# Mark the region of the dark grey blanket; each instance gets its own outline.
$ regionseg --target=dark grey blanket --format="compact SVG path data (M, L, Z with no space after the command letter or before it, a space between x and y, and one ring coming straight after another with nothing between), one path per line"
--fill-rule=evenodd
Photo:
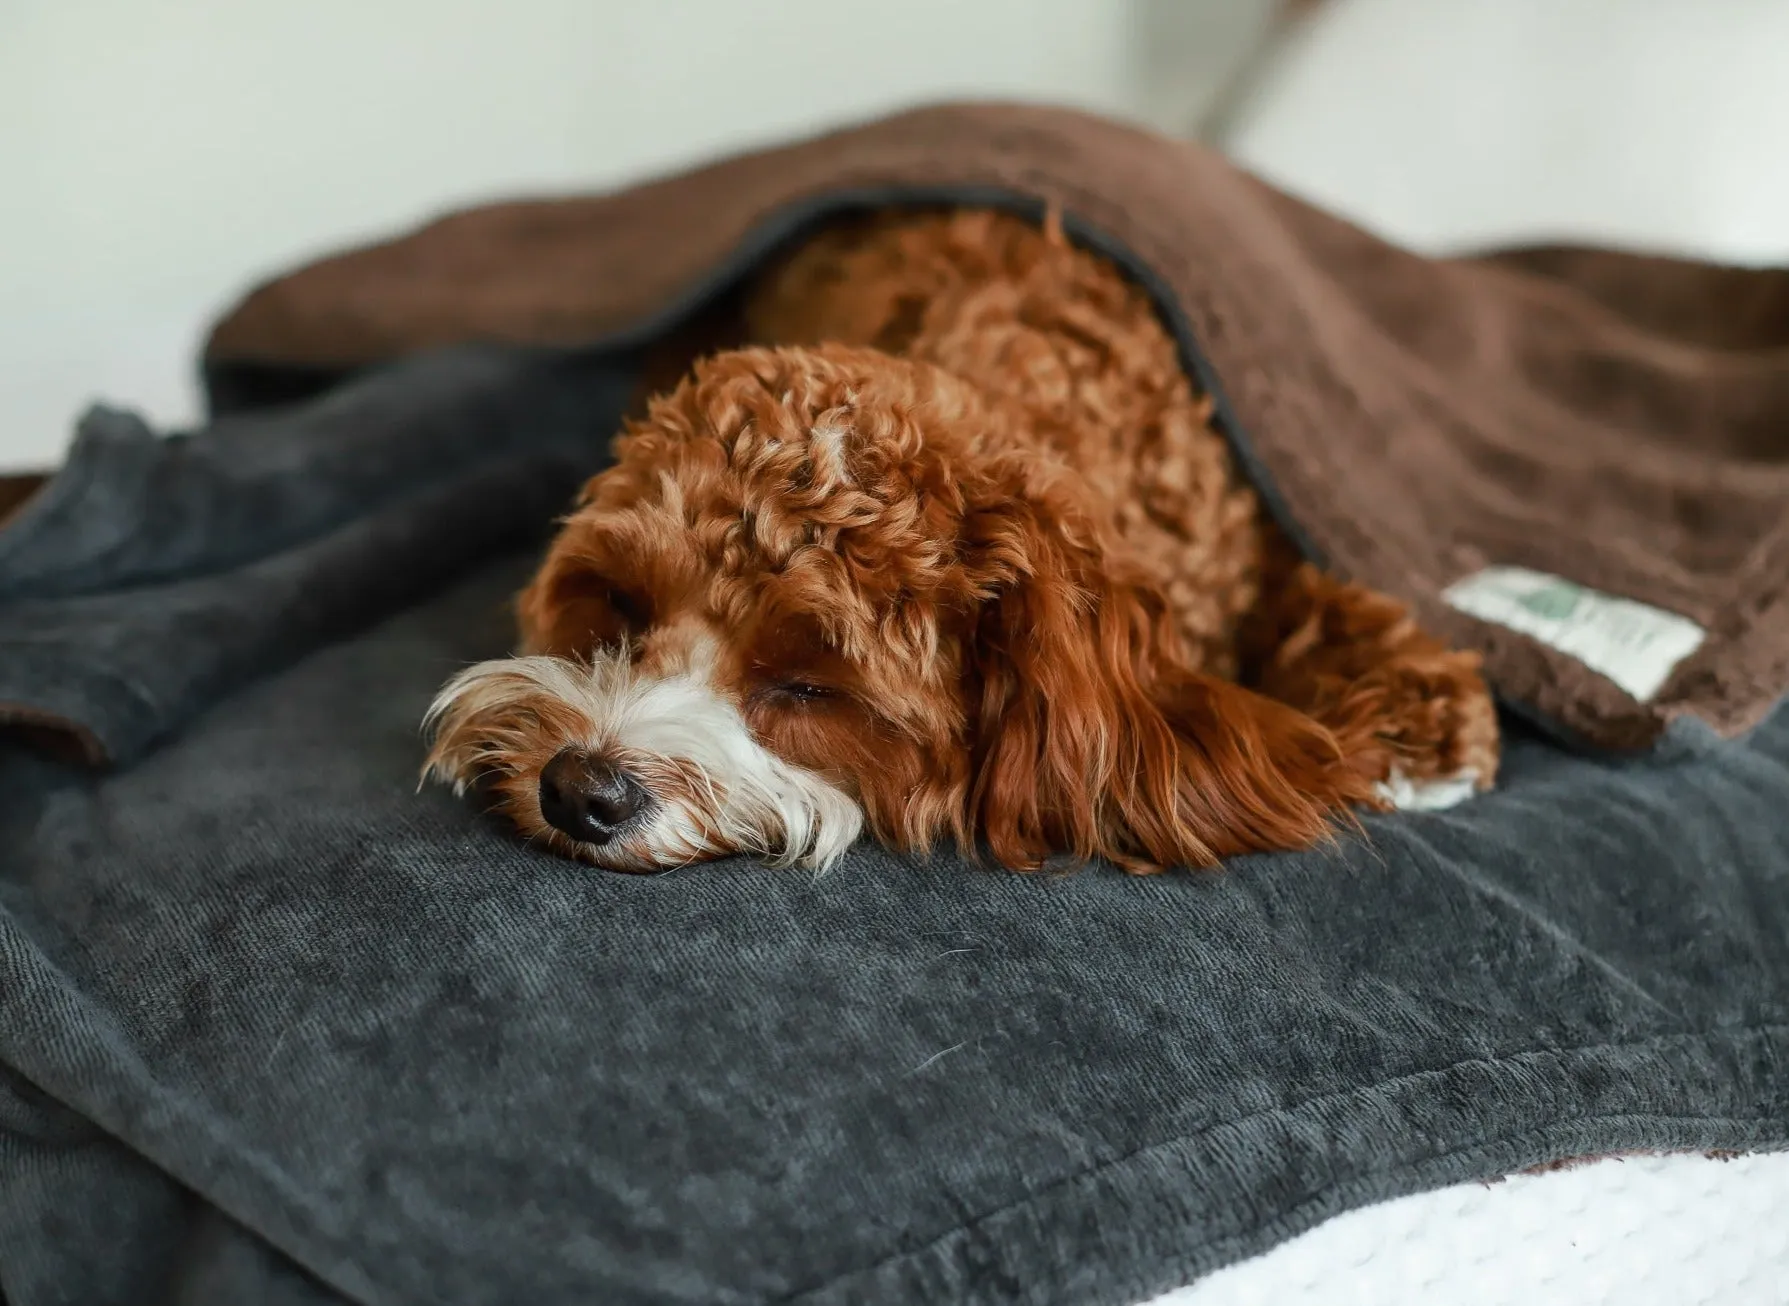
M1617 765L1566 756L1513 727L1504 787L1449 814L1387 816L1335 853L1250 859L1208 875L1028 877L905 862L866 845L825 878L732 862L651 879L605 875L534 851L441 791L416 792L419 714L448 671L507 646L505 604L543 524L598 455L627 389L626 367L575 358L470 351L422 358L295 407L251 413L172 442L115 413L92 418L68 469L0 540L0 708L30 728L0 748L0 1288L10 1306L267 1303L1133 1303L1367 1201L1581 1153L1789 1145L1789 714L1732 743L1685 730L1649 758ZM61 738L110 771L34 747Z

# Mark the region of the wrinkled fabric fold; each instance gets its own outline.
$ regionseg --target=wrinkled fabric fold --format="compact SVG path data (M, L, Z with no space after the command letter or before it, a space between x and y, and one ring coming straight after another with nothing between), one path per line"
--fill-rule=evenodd
M160 437L133 414L98 408L83 420L68 463L0 534L0 721L62 731L92 762L129 763L247 680L432 591L495 554L541 537L587 472L601 464L632 376L615 361L511 350L466 348L400 364L303 405L228 418L194 433Z

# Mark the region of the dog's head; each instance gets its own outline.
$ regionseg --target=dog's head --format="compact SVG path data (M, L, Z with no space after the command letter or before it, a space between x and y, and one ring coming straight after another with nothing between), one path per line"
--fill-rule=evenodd
M895 848L984 845L1001 864L1031 868L1053 855L1108 858L1135 869L1211 862L1240 850L1308 842L1325 832L1327 811L1370 790L1316 724L1240 689L1188 672L1161 596L1112 544L1090 490L1049 457L1011 437L1013 418L946 373L868 349L736 350L707 359L617 440L615 464L591 480L519 603L522 655L469 668L444 687L431 710L430 774L461 789L482 778L520 829L560 851L615 870L648 870L742 851L823 866L865 829Z

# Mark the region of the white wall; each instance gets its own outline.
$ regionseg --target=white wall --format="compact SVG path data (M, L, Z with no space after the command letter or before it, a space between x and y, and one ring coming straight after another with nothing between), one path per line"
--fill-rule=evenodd
M68 421L95 394L139 404L165 424L196 414L191 358L207 320L252 280L310 254L411 223L449 205L516 192L600 188L714 153L946 95L1045 97L1121 113L1133 108L1131 10L1123 0L263 0L0 0L0 468L53 462L66 442Z
M1789 0L1330 0L1300 38L1284 50L1227 142L1232 153L1271 179L1406 244L1433 251L1533 238L1570 238L1678 251L1738 262L1789 262Z
M307 256L416 222L450 205L511 193L600 188L714 153L952 94L1047 98L1188 127L1274 0L101 0L0 0L0 469L54 462L74 414L96 395L138 405L166 425L197 414L191 360L207 321L252 281ZM1232 152L1273 179L1409 244L1429 249L1558 234L1789 263L1789 0L1330 0L1236 122Z

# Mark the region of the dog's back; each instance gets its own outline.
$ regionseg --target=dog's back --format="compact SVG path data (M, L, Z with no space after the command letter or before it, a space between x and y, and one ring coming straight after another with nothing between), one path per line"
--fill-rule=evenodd
M1209 424L1209 404L1193 388L1146 293L1105 260L1070 243L1053 221L1040 227L1016 216L986 210L888 212L835 225L810 238L761 278L746 302L746 330L762 343L809 344L830 341L875 347L937 364L1023 413L1041 454L1064 458L1109 504L1111 526L1163 587L1195 662L1216 674L1234 675L1236 624L1258 599L1263 528L1255 496L1234 472L1228 449Z

